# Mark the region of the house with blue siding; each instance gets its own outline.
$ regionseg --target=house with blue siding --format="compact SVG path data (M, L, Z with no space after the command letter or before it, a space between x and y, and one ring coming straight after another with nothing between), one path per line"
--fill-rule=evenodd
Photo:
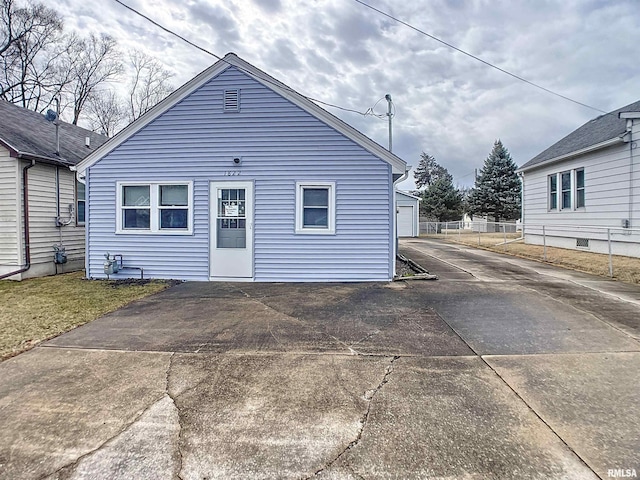
M325 281L390 281L395 273L395 184L406 177L406 162L297 92L231 53L227 55L138 119L75 167L86 185L86 275L91 278L105 278L105 254L119 255L123 268L109 278L133 277L143 268L144 277L204 281L308 282Z

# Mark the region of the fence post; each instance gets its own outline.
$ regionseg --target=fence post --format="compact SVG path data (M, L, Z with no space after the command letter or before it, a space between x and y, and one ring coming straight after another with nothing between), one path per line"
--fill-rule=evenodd
M546 249L546 238L545 227L543 224L542 228L543 236L543 259L546 263L547 260Z
M446 222L445 225L445 239L448 235L448 222Z
M481 244L481 240L480 235L481 235L480 228L479 226L478 231L478 246L482 245Z
M462 223L460 220L458 223L458 240L460 243L461 239L461 235Z
M504 250L506 253L507 248L506 229L506 225L504 224L502 225L503 229L504 242L503 244Z
M612 254L611 237L610 228L607 228L608 247L609 265L609 275L612 279L613 277L613 271Z

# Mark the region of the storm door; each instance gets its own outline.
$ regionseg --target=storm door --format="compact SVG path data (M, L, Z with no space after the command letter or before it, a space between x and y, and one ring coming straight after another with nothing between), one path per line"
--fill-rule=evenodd
M214 280L224 279L239 280L253 278L253 184L249 182L221 182L211 184L210 209L211 224L210 228L211 242L211 252L210 275Z

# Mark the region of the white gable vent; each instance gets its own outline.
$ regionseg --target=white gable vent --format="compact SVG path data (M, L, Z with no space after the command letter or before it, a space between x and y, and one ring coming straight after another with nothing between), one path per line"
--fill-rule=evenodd
M230 90L224 90L223 109L226 112L239 112L239 90L235 89Z
M589 239L587 238L576 238L576 247L579 248L589 248Z

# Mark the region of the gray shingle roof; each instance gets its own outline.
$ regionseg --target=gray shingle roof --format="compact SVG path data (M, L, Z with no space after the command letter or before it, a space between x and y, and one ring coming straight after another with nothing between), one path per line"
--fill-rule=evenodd
M55 154L56 145L55 126L52 122L47 121L42 114L23 108L6 101L0 101L0 142L20 157L45 161L51 163L67 166L76 164L106 141L107 137L74 125L63 122L59 124L60 142L60 155ZM90 137L91 148L85 147L85 137Z
M551 146L523 165L519 170L524 170L558 157L622 136L626 130L626 120L618 118L618 114L622 112L640 112L640 100L624 107L603 115L591 120L556 143Z

